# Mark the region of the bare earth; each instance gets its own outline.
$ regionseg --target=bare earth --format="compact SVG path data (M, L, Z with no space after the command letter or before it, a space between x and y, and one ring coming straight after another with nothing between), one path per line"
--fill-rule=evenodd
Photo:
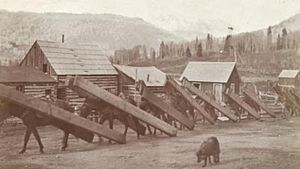
M17 154L22 146L24 131L24 126L20 125L1 128L0 135L0 169L60 169L64 168L81 169L153 169L190 169L201 168L202 163L196 163L196 159L195 152L205 138L212 136L217 136L220 142L221 146L220 164L210 164L205 168L222 169L300 169L300 117L285 120L276 120L260 122L256 121L244 121L237 123L226 122L220 123L213 126L208 124L197 124L195 130L191 131L184 130L179 132L177 137L170 138L162 134L155 136L143 136L139 141L131 130L127 139L128 143L124 145L110 144L105 140L101 143L97 142L98 138L96 136L94 144L86 143L73 137L70 138L68 150L64 152L60 152L60 144L62 136L62 132L52 127L47 127L39 128L40 134L45 147L45 154L39 155L37 143L32 136L28 145L28 151L23 155ZM124 126L119 126L118 130L122 131Z

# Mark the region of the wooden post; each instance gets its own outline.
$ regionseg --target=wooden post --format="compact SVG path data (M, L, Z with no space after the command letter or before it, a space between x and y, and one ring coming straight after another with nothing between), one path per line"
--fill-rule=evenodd
M143 98L153 105L158 108L165 113L169 115L176 120L182 124L190 130L192 130L194 127L194 125L192 121L191 121L185 116L180 112L167 103L166 103L160 98L156 96L152 93L145 87L143 91Z
M215 121L211 115L202 107L197 103L195 99L193 99L191 95L180 86L178 85L176 81L169 77L167 79L167 83L171 85L175 90L181 94L186 101L200 112L202 116L203 115L212 125L213 123L214 125Z
M189 82L187 80L184 84L184 88L185 87L191 92L194 94L196 94L202 100L209 104L219 111L231 120L236 122L238 119L238 117L232 113L229 109L220 105L214 100L198 89L193 85Z
M274 113L275 112L273 112L263 103L254 95L249 91L246 89L245 88L244 93L246 96L247 96L256 103L264 110L272 117L276 117Z
M74 90L82 97L87 97L97 102L98 101L105 102L109 104L119 110L129 114L148 124L153 127L158 129L170 136L176 136L177 132L177 130L176 129L165 122L155 117L148 113L133 105L129 103L117 96L103 89L83 78L78 76L74 78L70 78L68 83L68 87Z
M17 105L34 111L35 112L45 116L50 116L58 120L61 120L69 124L77 126L97 134L102 136L108 139L115 141L119 143L124 143L126 142L125 137L125 135L121 134L118 132L107 128L97 123L91 121L82 117L76 116L76 115L65 110L54 105L41 100L37 98L31 97L15 90L8 87L0 84L0 99L5 101L6 102L12 103Z
M233 101L249 113L256 119L258 119L256 120L260 119L260 115L251 107L238 96L233 93L229 93L230 92L226 93L223 94L225 94Z

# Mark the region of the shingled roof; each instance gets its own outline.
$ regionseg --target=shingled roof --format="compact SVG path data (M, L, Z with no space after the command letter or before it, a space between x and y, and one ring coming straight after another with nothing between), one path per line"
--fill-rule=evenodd
M282 70L278 77L281 78L296 78L296 77L300 72L299 70Z
M149 67L139 67L120 65L114 65L116 69L117 69L122 72L129 77L134 80L140 80L144 81L145 85L148 86L164 86L166 82L166 74L160 70L153 66ZM149 74L149 79L147 79L147 77Z
M206 82L219 83L227 83L235 67L235 62L189 62L185 69L180 78L180 80L184 80L182 79L185 78L190 81Z
M36 70L30 67L22 67L16 66L12 67L8 66L0 66L0 83L56 83L56 80L52 78L48 75L43 73L43 72Z
M57 75L113 75L117 74L117 72L112 65L108 58L104 55L99 47L95 45L76 45L72 44L72 45L65 43L58 43L50 41L42 41L38 40L36 42L39 46Z

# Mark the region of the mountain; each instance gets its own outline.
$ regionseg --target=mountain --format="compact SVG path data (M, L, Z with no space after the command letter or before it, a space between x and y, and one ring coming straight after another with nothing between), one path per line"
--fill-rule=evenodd
M179 18L175 16L169 15L161 17L162 16L160 16L155 19L152 23L181 37L187 40L195 39L196 35L200 38L206 38L207 34L209 33L216 37L226 36L229 33L228 28L231 24L221 20L209 20L197 19L183 18Z
M15 58L24 56L25 52L36 39L55 41L61 41L62 34L65 34L65 43L93 43L106 50L112 51L121 48L130 48L136 45L143 44L149 47L155 47L157 48L161 41L176 41L181 39L169 32L159 28L139 18L133 18L110 14L79 14L57 13L41 13L19 12L9 12L4 10L0 10L0 59L3 58L13 57Z
M278 24L272 26L272 30L273 34L276 34L281 33L282 29L285 28L286 28L288 32L295 32L300 31L300 13L297 14L283 21Z

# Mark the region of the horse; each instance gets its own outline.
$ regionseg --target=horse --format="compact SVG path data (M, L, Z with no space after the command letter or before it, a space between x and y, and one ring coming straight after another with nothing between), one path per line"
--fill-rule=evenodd
M67 128L71 126L68 126L65 122L52 118L54 117L48 116L41 116L34 112L34 111L27 109L24 110L24 108L12 104L8 107L10 108L9 113L12 115L21 119L26 127L26 130L24 138L24 142L23 147L19 154L21 154L25 153L27 146L31 133L33 133L33 134L39 145L39 149L42 154L44 153L43 146L41 139L38 132L37 127L43 126L52 125L61 129L64 131L64 135L62 143L62 148L60 149L64 151L67 148L68 144L67 145L68 140L69 132L67 132ZM51 103L72 113L73 109L67 102L66 102L62 100L58 100L54 102ZM49 100L48 102L50 104L51 104Z
M129 126L129 122L130 118L132 119L137 130L136 132L137 134L137 139L140 139L140 131L138 131L139 122L137 118L126 113L118 110L107 103L103 101L101 102L98 101L96 102L93 100L86 98L86 100L84 104L79 108L79 111L83 116L87 116L93 112L97 115L101 116L99 123L100 124L104 124L105 120L109 122L109 128L113 130L113 121L116 119L123 123L125 126L124 135L126 136ZM136 106L134 100L128 98L126 101ZM111 141L112 140L108 141L111 142Z

